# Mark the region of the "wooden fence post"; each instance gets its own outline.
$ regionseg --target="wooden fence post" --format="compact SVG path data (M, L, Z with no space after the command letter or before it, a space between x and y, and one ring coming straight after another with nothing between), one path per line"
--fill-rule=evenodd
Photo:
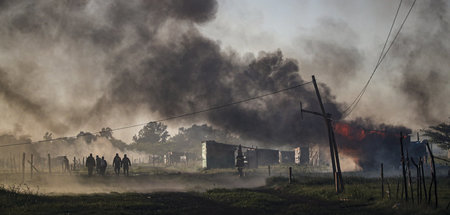
M25 152L23 152L22 167L22 182L24 182L25 176L25 156L26 156Z
M383 163L381 163L381 194L383 200L384 198L384 182L383 167Z
M410 188L411 194L411 200L413 204L414 202L414 195L412 182L411 175L411 170L410 161L408 149L406 150L407 154L407 160L408 176L408 184Z
M291 184L293 182L292 177L292 167L289 167L289 184Z
M438 201L437 188L436 171L435 167L434 156L431 149L430 148L428 141L426 143L427 148L431 157L432 169L432 185L434 182L434 186L435 202L435 208L439 207L438 206ZM431 197L431 186L430 189L429 198L430 196ZM432 199L430 197L429 202L430 202L430 199Z
M398 200L399 186L400 182L399 178L397 178L397 182L396 193L396 200Z
M76 165L77 161L76 162L76 158L74 155L73 164L73 171L77 170L76 169Z
M31 154L30 170L30 177L32 180L33 174L33 154Z
M405 200L408 201L407 183L406 173L405 164L405 160L403 146L403 134L404 133L400 132L400 138L401 154L402 170L403 178L402 195L403 197L403 191L405 194Z
M269 164L268 167L268 175L271 176L271 168Z
M423 193L425 198L425 202L427 202L428 198L427 194L426 185L425 177L424 172L423 161L421 157L420 161L421 169L421 174L423 189Z
M49 174L51 174L51 157L49 152L48 154L48 164Z

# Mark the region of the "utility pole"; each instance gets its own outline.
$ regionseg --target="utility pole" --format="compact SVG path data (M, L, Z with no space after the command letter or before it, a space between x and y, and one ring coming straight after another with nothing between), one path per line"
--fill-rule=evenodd
M304 110L301 103L301 113L305 112L323 117L327 128L328 137L330 150L330 154L334 179L336 191L338 194L344 190L344 185L341 171L338 151L337 146L335 139L334 133L331 122L331 114L326 113L320 94L314 75L313 74L312 80L318 100L321 109L321 113L313 111Z
M408 201L407 183L406 176L405 161L403 145L403 134L404 133L400 132L400 140L401 152L401 156L402 170L403 180L405 195L405 200Z

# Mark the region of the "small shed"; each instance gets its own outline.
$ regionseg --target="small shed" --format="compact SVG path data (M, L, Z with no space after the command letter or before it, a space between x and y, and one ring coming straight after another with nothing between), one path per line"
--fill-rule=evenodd
M310 155L309 151L310 151L308 146L303 146L305 147L298 147L294 149L295 153L295 163L301 165L308 165L309 163Z
M263 166L277 164L279 163L279 152L278 150L266 149L256 149L257 152L258 164Z
M245 153L245 157L248 169L249 168L258 168L258 161L257 152L255 148L249 148Z
M279 151L279 162L280 164L285 163L289 164L290 162L291 164L295 163L295 152L293 151Z
M221 168L235 168L235 154L236 146L215 142L217 141L203 141L202 144L202 167L206 169Z

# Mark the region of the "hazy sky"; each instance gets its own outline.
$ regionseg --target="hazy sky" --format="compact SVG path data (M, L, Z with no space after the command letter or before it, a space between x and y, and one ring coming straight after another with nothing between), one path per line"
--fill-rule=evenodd
M219 1L219 11L215 20L200 26L201 30L210 37L220 41L222 47L237 50L241 53L250 52L256 54L260 51L272 51L280 48L285 55L299 60L301 74L307 79L311 75L315 74L317 78L332 87L333 92L339 102L351 103L365 84L375 65L384 43L397 8L400 1L384 0L375 1L363 0L344 0L340 1L326 0L287 0L283 1L261 0L251 0L245 1L233 0ZM406 99L403 93L397 91L395 81L402 72L395 67L397 59L388 54L385 60L378 70L359 106L348 119L370 116L380 122L409 126L414 129L424 128L430 123L423 120L410 120L417 112L412 108L407 107L409 103L413 106L415 101ZM342 46L352 47L361 54L360 64L356 72L347 78L352 81L344 84L335 83L336 76L329 71L316 71L302 68L302 61L305 57L304 42L313 39L318 39L332 42ZM423 11L429 2L418 1L409 17L398 38L399 41L407 35L412 35L425 24L438 27L439 23L432 20L423 20ZM439 105L444 105L442 116L450 117L450 89L446 80L447 87L442 88L445 100ZM394 30L395 33L413 1L405 0L402 4ZM443 19L448 29L448 3L443 9L446 15ZM397 41L398 46L409 47ZM424 43L435 38L425 38ZM325 26L331 22L337 26ZM450 73L447 69L446 76L447 80ZM416 83L419 88L421 83Z
M139 1L126 3L118 1L105 2L92 0L80 3L9 1L0 4L0 107L0 131L31 135L37 140L48 130L64 135L75 135L80 131L97 131L106 126L114 128L155 120L164 115L182 114L185 108L172 113L161 106L154 108L150 96L157 98L165 93L134 95L140 92L153 90L150 86L125 85L127 78L144 75L155 67L146 67L142 62L153 62L155 56L161 55L155 49L173 46L175 56L185 34L196 39L203 37L216 41L226 62L230 62L228 53L236 53L241 61L258 58L260 53L280 50L285 58L291 58L297 62L301 79L310 80L310 75L315 75L319 82L327 85L336 103L344 106L352 102L364 85L370 75L382 48L399 2L395 0L335 0L229 0L219 1L216 15L208 13L206 17L189 17L192 11L176 11L171 14L164 14L168 6L157 1L150 2L145 9ZM450 115L450 63L449 59L450 41L449 6L446 1L430 0L418 0L395 44L376 74L358 106L348 119L367 118L379 124L403 125L416 130L432 124L447 120ZM189 120L170 122L170 130L173 135L179 126L205 122L203 117ZM134 89L133 95L123 95L123 99L131 96L128 106L118 103L112 95L127 91L127 86ZM413 0L404 0L393 32L396 32ZM129 141L139 128L115 132L116 137ZM200 12L215 9L197 5ZM157 102L179 105L156 98ZM216 104L209 97L205 105ZM157 74L164 74L164 69L172 70L163 67ZM198 29L201 34L191 33ZM197 76L194 72L190 78Z

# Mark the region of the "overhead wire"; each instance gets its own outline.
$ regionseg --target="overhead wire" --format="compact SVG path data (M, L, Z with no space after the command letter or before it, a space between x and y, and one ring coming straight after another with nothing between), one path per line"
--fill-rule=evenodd
M232 102L220 105L212 106L208 108L200 110L182 114L168 117L144 123L137 124L116 128L109 130L110 131L114 131L127 129L146 125L150 123L155 123L162 122L175 119L194 115L206 112L213 111L225 108L231 106L247 102L276 94L294 89L312 83L311 81L285 88L256 96ZM63 137L52 139L48 139L37 141L33 141L4 145L0 145L0 147L4 147L22 145L26 145L40 143L49 142L57 140L62 140L70 138L75 138L81 136L100 134L105 131L95 132L91 133L87 132L80 135L74 136Z
M382 49L378 58L377 63L376 65L380 64L380 62L387 44L389 40L391 34L400 10L403 0L400 0L393 20L391 25L387 36ZM348 107L344 110L344 114L354 105L357 100L356 98L360 97L365 90L366 86L365 85L358 95ZM374 73L373 71L372 74Z
M416 2L416 0L414 0L406 15L401 24L393 39L384 54L382 50L382 52L379 59L378 59L377 63L372 72L371 75L365 85L362 89L358 95L350 105L343 111L343 116L340 118L345 118L351 114L358 104L366 91L368 86L374 75L389 51L393 45L403 27L413 8ZM401 6L402 1L401 0L398 8L392 26L391 24L391 29L388 35L388 37L386 41L387 42L391 33L393 27L399 10ZM384 45L383 49L384 51L385 47Z

